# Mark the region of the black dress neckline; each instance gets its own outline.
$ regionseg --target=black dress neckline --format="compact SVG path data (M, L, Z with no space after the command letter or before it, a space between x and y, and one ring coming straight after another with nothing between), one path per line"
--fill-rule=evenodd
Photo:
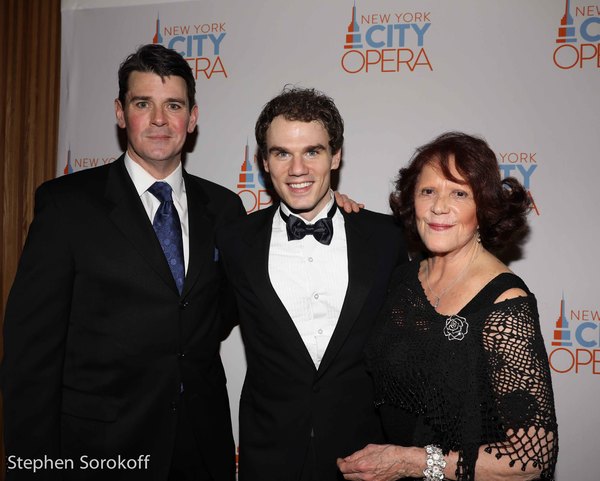
M438 312L433 305L429 302L426 291L419 279L419 272L421 260L414 262L413 275L408 278L414 280L415 286L426 301L427 308L441 318L447 318L454 315L464 317L469 314L477 311L489 304L490 296L497 292L496 298L503 292L511 288L518 287L522 288L529 296L531 293L521 278L511 272L504 272L500 273L494 277L486 284L456 313L452 314L443 314ZM501 304L512 299L508 299L494 305Z

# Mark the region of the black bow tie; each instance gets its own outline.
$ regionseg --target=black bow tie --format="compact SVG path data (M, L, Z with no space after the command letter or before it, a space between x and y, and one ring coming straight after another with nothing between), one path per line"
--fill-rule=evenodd
M330 245L333 235L333 229L332 218L335 213L337 207L334 201L333 207L329 210L327 217L319 220L313 224L306 224L303 220L296 216L289 216L283 213L282 209L280 207L280 214L282 218L286 223L286 228L288 241L301 239L308 235L313 235L316 240L322 244L326 245Z

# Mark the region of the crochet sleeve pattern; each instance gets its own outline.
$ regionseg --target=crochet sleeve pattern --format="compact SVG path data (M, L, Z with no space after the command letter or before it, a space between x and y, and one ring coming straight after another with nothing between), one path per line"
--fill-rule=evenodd
M482 340L488 379L494 401L492 419L497 426L487 426L491 431L501 427L506 439L488 443L485 451L493 454L499 459L506 456L510 459L510 465L524 468L529 464L541 470L540 479L549 480L553 478L558 448L558 436L550 372L543 340L541 335L535 299L530 295L499 304L488 315L483 327Z

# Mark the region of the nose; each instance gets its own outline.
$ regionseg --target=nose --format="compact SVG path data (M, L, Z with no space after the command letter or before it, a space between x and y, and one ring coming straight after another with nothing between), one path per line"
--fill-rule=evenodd
M166 117L164 114L163 110L160 108L153 108L152 111L151 116L151 120L152 124L157 126L161 126L166 124Z
M443 214L448 213L448 205L447 198L444 196L438 195L437 197L436 195L434 202L432 203L431 210L434 214L439 215Z
M301 176L307 174L308 170L301 155L294 155L290 164L289 175L296 176Z

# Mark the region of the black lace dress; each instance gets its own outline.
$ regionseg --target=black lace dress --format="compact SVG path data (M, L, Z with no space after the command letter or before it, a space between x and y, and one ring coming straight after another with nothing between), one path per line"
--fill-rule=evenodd
M524 469L526 465L542 466L541 479L552 481L558 449L557 427L549 367L540 328L536 300L520 278L513 274L500 274L487 285L455 316L440 315L431 306L418 279L419 262L414 261L398 268L394 275L386 303L381 311L379 323L366 349L367 362L375 383L376 397L389 443L406 446L439 445L445 453L456 450L459 454L457 476L459 480L472 480L479 449L482 445L498 459L508 457L512 465ZM528 295L493 304L500 294L513 287L522 288Z

